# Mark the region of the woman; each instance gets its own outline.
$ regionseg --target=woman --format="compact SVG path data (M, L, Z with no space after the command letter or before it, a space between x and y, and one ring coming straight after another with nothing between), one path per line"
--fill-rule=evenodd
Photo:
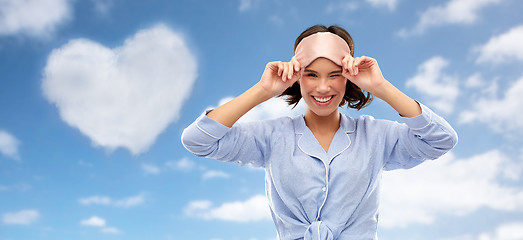
M260 81L241 95L227 103L202 115L182 133L182 141L185 147L196 155L239 164L249 164L266 168L266 193L273 220L280 239L377 239L379 190L382 171L400 168L411 168L428 159L435 159L452 149L457 142L457 135L448 123L425 106L413 100L396 88L384 78L375 59L368 57L354 57L354 46L350 35L340 27L313 26L302 33L297 39L295 45L295 55L290 62L268 62ZM296 104L302 97L306 104L305 114L294 118L285 117L272 120L235 124L237 120L252 108L275 96L286 96L288 104ZM361 116L355 119L339 112L338 108L346 103L350 107L359 109L367 105L371 99L369 93L385 101L401 115L405 124L384 120L377 120L369 116Z

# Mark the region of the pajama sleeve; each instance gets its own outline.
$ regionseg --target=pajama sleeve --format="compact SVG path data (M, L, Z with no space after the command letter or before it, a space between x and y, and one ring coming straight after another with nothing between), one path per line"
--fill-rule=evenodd
M185 148L197 156L211 158L222 161L235 163L239 165L250 164L255 167L264 167L265 155L269 150L266 138L267 133L265 123L260 121L249 123L236 123L230 128L221 124L210 118L204 113L194 122L185 129L182 134L182 143Z
M385 144L386 144L384 162L384 170L391 170L401 168L410 168L419 164L423 161L436 159L448 152L457 144L458 139L457 134L450 124L423 104L420 104L422 111L421 115L411 118L402 118L405 124L389 124Z

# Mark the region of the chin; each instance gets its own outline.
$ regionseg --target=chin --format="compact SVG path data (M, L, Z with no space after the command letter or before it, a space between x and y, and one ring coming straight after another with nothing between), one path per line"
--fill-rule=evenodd
M328 117L333 115L334 114L338 113L338 105L335 106L337 107L332 107L319 109L315 107L309 107L309 111L310 111L316 115L320 117Z

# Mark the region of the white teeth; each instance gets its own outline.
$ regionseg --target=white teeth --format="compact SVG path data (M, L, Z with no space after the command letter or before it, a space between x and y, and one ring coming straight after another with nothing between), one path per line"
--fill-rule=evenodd
M314 99L319 102L323 103L327 102L331 99L332 99L333 96L322 98L315 97L313 96Z

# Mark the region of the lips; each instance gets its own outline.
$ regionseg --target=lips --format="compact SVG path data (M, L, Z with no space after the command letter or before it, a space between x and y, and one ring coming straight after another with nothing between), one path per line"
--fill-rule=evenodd
M323 97L312 96L314 100L318 102L319 103L326 103L330 101L334 96L335 95L330 95L332 96L321 96Z

